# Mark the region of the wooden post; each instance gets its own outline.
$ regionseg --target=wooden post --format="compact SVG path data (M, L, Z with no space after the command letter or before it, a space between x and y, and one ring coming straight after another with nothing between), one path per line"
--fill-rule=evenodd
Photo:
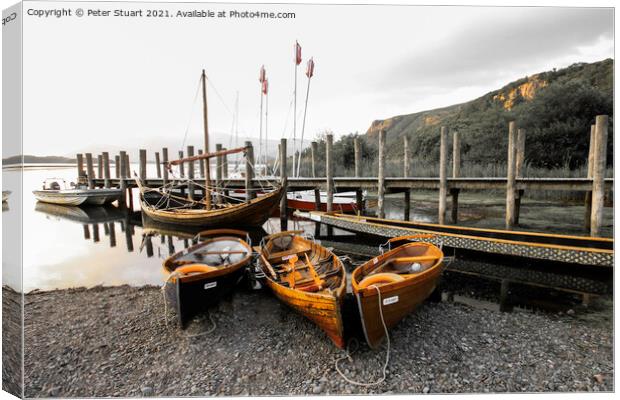
M201 160L199 163L199 170L200 176L201 178L205 178L205 164L204 160ZM203 154L203 150L201 149L198 150L198 155L202 155Z
M156 170L157 178L161 179L161 169L160 154L159 152L155 152L155 158Z
M517 131L515 121L510 121L509 126L508 155L507 158L507 177L506 200L506 207L505 226L508 231L513 228L515 224L515 189L516 167L516 151Z
M132 233L131 226L129 222L129 218L128 217L125 221L125 235L127 250L128 252L132 252L134 251L133 238Z
M116 237L115 224L113 221L108 223L109 234L110 242L110 247L116 247Z
M88 184L89 189L94 189L94 172L92 154L90 153L86 153L87 170Z
M457 178L460 176L461 158L461 146L459 133L456 130L453 134L453 141L452 164L453 168L452 175L453 178ZM452 223L457 224L458 222L458 198L461 189L457 188L450 189L450 193L452 201L451 212L451 219Z
M247 149L246 152L246 174L245 178L246 200L246 204L256 197L256 195L253 189L253 184L252 180L254 177L254 158L253 145L251 141L246 141L245 145Z
M525 151L525 147L526 133L524 129L517 129L516 150L516 162L515 169L516 178L523 178L523 171ZM515 225L519 225L520 210L521 200L524 193L524 189L519 189L516 191L515 206Z
M185 177L185 166L183 162L179 164L179 173L181 177ZM184 154L182 150L181 149L178 153L179 159L180 159L184 158Z
M88 224L83 224L83 229L84 239L86 240L90 240L90 228Z
M104 186L105 188L109 188L111 187L110 176L110 172L109 153L107 152L103 152L102 156L103 160L104 176Z
M97 223L93 223L95 224L92 224L93 232L93 242L96 243L100 241L99 229L99 225Z
M131 178L131 166L129 156L126 152L125 157L125 177L127 178Z
M152 242L152 238L150 235L146 235L144 238L146 247L146 252L147 258L149 258L153 257L154 253L153 245Z
M97 178L99 179L103 179L103 163L102 156L100 153L97 157Z
M280 215L281 231L286 231L288 228L287 198L288 180L287 176L288 172L287 167L287 140L284 138L281 139L280 148L280 174L281 184L283 192L280 203Z
M603 223L604 199L605 192L604 181L606 169L607 151L608 125L608 115L599 115L596 117L595 132L595 139L594 162L592 173L592 198L591 223L590 236L601 236L601 232Z
M147 163L147 159L146 149L140 149L139 152L139 176L142 181L145 182L147 177L146 167Z
M327 191L326 207L326 211L329 212L333 211L333 197L334 193L333 168L333 134L326 134L326 169ZM333 236L333 228L330 226L328 226L327 231L328 236Z
M410 196L411 192L410 189L406 189L404 193L404 220L406 221L410 220L410 203L411 201Z
M120 178L121 174L121 168L120 157L119 155L115 155L115 176L118 180Z
M194 163L195 162L192 161L188 162L188 174L187 172L188 180L188 195L191 200L195 198L194 175ZM189 157L193 157L194 155L194 147L188 144L187 149L187 156Z
M408 176L409 178L410 170L410 159L409 150L408 137L404 135L403 139L404 143L403 142L404 147L403 162L404 168L403 173L403 177L407 178Z
M354 163L355 177L361 177L361 150L360 146L359 139L360 138L356 137L354 139Z
M221 173L222 179L221 184L222 190L221 190L223 198L223 201L226 202L229 197L229 191L226 189L224 189L228 180L228 164L227 155L222 155L221 157L220 155L221 161ZM222 148L223 152L227 150L227 148Z
M78 182L80 182L80 179L85 175L84 166L83 154L80 153L76 155L77 167L78 175L77 173L78 178Z
M127 189L127 185L125 180L126 174L126 169L125 165L126 161L126 151L120 151L120 157L119 155L120 163L120 175L119 180L120 178L121 199L119 203L121 208L126 208L127 204L127 195L126 191Z
M163 183L164 187L168 182L169 176L167 165L168 159L168 149L166 148L162 148L162 152L163 170Z
M378 194L377 217L381 219L385 219L385 206L384 204L385 198L385 137L386 135L385 130L380 130L379 135L378 177Z
M440 132L440 151L439 174L440 183L439 184L439 191L438 222L440 224L445 224L447 200L447 191L448 187L447 182L447 173L448 151L448 131L446 127L442 125Z
M316 158L318 154L318 144L316 141L312 141L311 144L311 159L312 177L315 178L317 177L316 168Z
M592 179L593 175L594 163L594 156L596 145L596 134L595 125L591 125L590 134L589 150L587 164L587 178ZM592 191L587 191L585 194L585 205L584 226L587 231L590 231L591 227Z
M222 156L217 156L216 159L216 177L217 197L217 204L222 204L222 193L220 188L222 187ZM217 152L222 150L222 144L217 143L215 147L215 151Z

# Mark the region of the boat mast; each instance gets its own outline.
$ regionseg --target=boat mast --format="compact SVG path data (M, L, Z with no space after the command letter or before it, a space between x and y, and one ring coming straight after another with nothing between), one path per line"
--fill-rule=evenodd
M202 71L203 113L204 125L204 154L209 153L209 143L208 120L207 95L206 90L206 74L204 68ZM204 191L205 195L205 199L206 209L209 210L211 209L211 202L210 179L210 162L208 158L205 161L206 165L205 176L205 189Z

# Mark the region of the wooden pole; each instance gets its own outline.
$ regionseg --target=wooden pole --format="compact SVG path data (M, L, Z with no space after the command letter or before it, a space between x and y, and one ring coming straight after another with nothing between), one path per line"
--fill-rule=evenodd
M76 155L78 178L78 182L81 183L80 181L83 176L85 175L84 166L83 154L80 153Z
M312 141L311 144L311 159L312 177L315 178L317 177L316 168L316 158L318 154L318 144L316 141Z
M115 224L113 221L108 223L109 231L110 247L116 247L116 237Z
M139 152L139 176L142 181L145 182L147 177L146 167L147 163L147 156L146 149L140 149Z
M97 157L97 175L98 179L103 179L103 161L102 156L100 153Z
M115 176L118 180L120 178L121 174L121 164L120 157L119 155L115 155Z
M199 169L200 177L204 179L205 177L205 163L204 161L200 161L199 164ZM203 154L203 150L199 148L198 152L199 156Z
M361 177L361 149L358 137L354 137L354 163L355 177Z
M157 178L162 178L161 171L160 153L155 151L155 158L156 170Z
M333 207L334 183L333 176L334 171L333 166L333 134L326 134L326 173L327 187L326 212L333 212ZM328 236L332 236L333 232L333 228L330 226L328 226L327 231Z
M103 160L104 176L104 186L105 188L109 188L111 187L110 176L110 170L109 153L107 152L103 152L102 156Z
M222 200L223 200L220 188L222 187L222 171L223 165L222 156L217 156L216 159L216 185L218 189L217 190L217 204L222 204ZM215 147L216 151L217 152L222 150L222 144L217 143Z
M404 193L404 220L406 221L410 220L410 207L411 199L410 197L411 193L410 189L406 189Z
M194 162L189 160L188 165L188 194L189 198L193 200L195 197L194 174ZM194 146L188 145L187 148L187 156L190 157L194 156Z
M386 158L385 149L385 137L386 135L385 130L380 130L379 135L378 177L378 197L377 214L378 218L385 219L385 207L384 203L385 199L385 156Z
M516 169L515 173L517 178L522 178L523 176L524 159L525 155L525 149L526 133L524 129L518 129L517 134L516 147L517 145L516 154ZM516 191L515 206L515 225L519 225L520 210L521 200L524 193L524 189L519 189Z
M438 222L440 224L445 224L447 199L447 191L448 187L447 182L447 177L448 143L448 131L446 127L442 125L440 132L440 153L439 172L440 184L439 191Z
M203 68L202 75L202 83L203 105L203 112L204 134L204 147L203 151L206 153L209 153L209 141L208 118L207 93L206 90L206 81L207 77L204 69ZM210 162L207 158L204 162L205 162L205 197L206 209L209 210L211 209L210 176Z
M595 162L594 157L596 145L596 132L595 125L591 125L590 133L590 137L589 150L587 164L587 178L592 179L593 175L593 171ZM584 226L587 231L590 231L591 227L592 191L587 191L585 194L585 205Z
M127 178L131 178L131 166L129 156L126 152L125 157L125 177Z
M404 147L403 162L404 168L403 173L403 177L407 178L408 176L409 178L410 170L410 157L409 150L408 137L404 135L403 139L404 143L403 142Z
M166 148L162 148L162 152L163 170L163 182L164 186L167 185L169 177L168 169L166 165L168 161L168 149Z
M460 176L461 158L461 148L460 135L456 130L453 134L453 139L452 164L453 168L452 175L453 178L457 178ZM458 198L461 189L457 188L450 189L450 193L452 201L451 214L451 219L452 223L457 224L458 222Z
M601 232L603 224L604 198L605 191L604 182L606 169L607 151L608 125L608 115L599 115L596 117L595 132L595 139L594 162L592 173L592 194L591 227L590 232L591 236L601 236Z
M227 182L228 178L228 159L227 161L228 156L225 154L220 156L221 160L221 174L222 178L221 187L225 187L226 186L225 182ZM229 191L225 189L222 188L222 192L224 197L224 201L227 201L229 195ZM227 148L222 148L223 152L227 150Z
M125 180L126 174L126 165L125 167L126 159L126 151L120 151L120 157L119 155L120 163L120 185L121 193L120 208L127 208L127 185Z
M246 152L246 174L245 178L246 200L246 204L256 197L256 193L252 190L253 186L252 180L254 177L254 158L253 145L251 141L246 141L245 145L247 149Z
M179 173L181 177L185 177L185 166L184 162L181 162L179 165ZM179 159L183 159L184 157L184 152L181 150L178 151Z
M508 155L507 158L507 177L506 200L506 207L505 226L507 230L513 229L515 222L515 195L516 161L516 151L517 131L515 121L510 121L509 126Z
M281 184L283 192L280 203L280 216L281 230L284 231L288 229L287 197L288 184L287 173L288 175L287 164L287 140L284 138L281 139L280 148L280 174Z
M87 170L88 184L89 189L94 189L94 172L92 154L90 153L86 153Z

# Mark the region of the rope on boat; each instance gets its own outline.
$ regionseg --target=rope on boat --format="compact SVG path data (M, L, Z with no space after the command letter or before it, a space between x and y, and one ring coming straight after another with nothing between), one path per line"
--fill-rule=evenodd
M163 297L164 309L164 318L166 329L168 329L168 308L165 290L168 283L173 277L180 277L180 273L173 271L164 282L161 288L161 292ZM212 327L206 331L200 332L196 334L183 334L184 337L188 338L192 338L202 336L211 333L215 330L217 326L210 312L208 312L209 319L212 325Z
M337 371L341 376L344 379L349 383L354 385L367 387L374 386L378 385L384 382L386 378L386 373L389 362L390 356L390 340L388 330L384 318L382 308L382 300L380 291L379 286L373 285L377 292L378 298L378 303L381 320L384 330L387 342L386 359L382 371L382 377L378 380L374 382L368 383L361 382L355 381L349 378L340 370L339 365L340 360L348 359L351 363L352 361L351 354L347 348L345 356L340 358L336 360L335 365Z

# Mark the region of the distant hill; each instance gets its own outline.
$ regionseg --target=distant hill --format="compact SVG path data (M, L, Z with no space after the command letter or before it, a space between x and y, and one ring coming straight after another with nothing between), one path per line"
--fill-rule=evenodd
M508 121L515 120L520 128L527 129L526 161L535 166L548 167L568 165L573 168L579 166L587 156L589 140L589 127L597 114L613 115L613 59L608 59L594 63L577 63L563 69L543 72L512 82L499 89L468 102L447 107L374 121L363 136L369 147L373 148L379 129L385 129L388 157L402 157L403 136L407 136L412 147L413 154L433 158L438 158L439 127L446 126L451 131L458 131L462 140L463 161L485 161L506 160L507 131ZM609 160L613 160L611 147L613 134L610 130L609 137Z
M39 163L46 164L69 163L75 163L77 159L59 156L42 156L24 155L24 163ZM2 162L4 166L5 165L17 164L22 163L21 156L10 156L12 157L3 158Z

